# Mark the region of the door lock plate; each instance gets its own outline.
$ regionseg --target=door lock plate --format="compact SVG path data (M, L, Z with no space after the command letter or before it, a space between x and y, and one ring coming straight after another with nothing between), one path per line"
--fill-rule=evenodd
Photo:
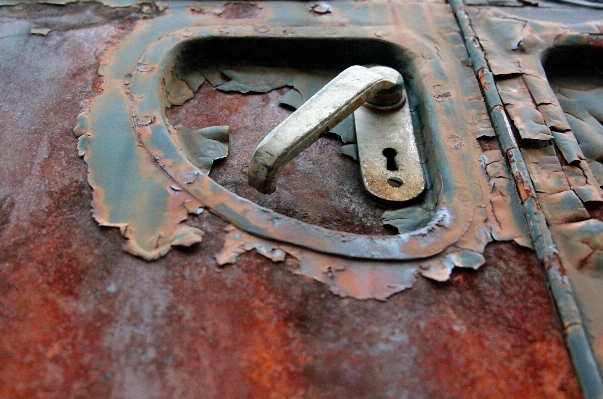
M354 112L359 159L364 187L370 194L386 201L401 202L415 198L422 193L425 187L425 183L417 146L414 136L408 101L402 107L396 110L380 110L370 106L362 106Z

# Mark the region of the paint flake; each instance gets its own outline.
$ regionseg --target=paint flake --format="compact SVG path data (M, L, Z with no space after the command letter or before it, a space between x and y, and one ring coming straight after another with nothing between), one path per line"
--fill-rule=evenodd
M506 109L523 139L538 140L548 141L552 138L550 130L545 124L542 116L531 102L525 100L530 98L530 94L521 77L516 77L497 81L499 91Z
M30 30L30 34L34 35L47 36L51 31L51 29L47 28L33 28Z

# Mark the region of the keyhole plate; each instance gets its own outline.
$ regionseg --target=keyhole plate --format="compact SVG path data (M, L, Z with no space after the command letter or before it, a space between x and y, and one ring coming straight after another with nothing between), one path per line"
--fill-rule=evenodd
M386 201L395 202L403 202L415 198L422 193L425 187L423 172L414 135L408 101L400 110L381 111L367 106L359 107L354 113L359 158L363 181L366 190L371 194Z

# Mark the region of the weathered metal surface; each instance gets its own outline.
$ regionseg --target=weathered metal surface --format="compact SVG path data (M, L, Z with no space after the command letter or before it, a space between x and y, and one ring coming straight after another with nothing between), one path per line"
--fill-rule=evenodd
M427 56L433 45L414 33L424 28L424 24L401 24L379 4L369 4L358 7L344 2L331 10L356 22L350 26L329 25L329 37L323 38L323 21L307 20L302 11L293 14L280 3L265 3L255 22L262 27L268 22L281 27L267 30L234 23L227 28L212 15L193 13L187 3L176 3L166 16L148 22L123 43L99 72L105 79L105 91L95 98L95 103L78 117L79 149L89 167L89 181L95 191L94 216L101 225L119 227L127 239L127 250L150 261L163 256L175 245L191 245L202 241L203 231L186 224L186 212L194 214L204 207L247 234L232 230L219 263L235 260L228 251L238 253L259 247L270 248L267 255L286 253L301 261L300 274L328 284L333 292L345 296L382 299L409 287L417 274L440 281L448 279L454 267L478 268L485 262L481 253L491 239L510 239L529 246L513 193L503 194L495 207L488 199L494 195L479 156L480 150L473 131L461 130L451 135L447 127L453 125L471 125L482 116L483 105L452 101L454 92L461 99L478 93L469 68L463 61L464 47L455 35L433 36L440 41L439 57ZM273 212L230 192L200 171L178 146L173 137L175 128L166 117L164 110L191 97L200 85L189 86L193 81L220 80L213 62L251 65L275 58L278 54L282 66L301 68L318 57L327 66L372 63L390 63L410 77L409 102L414 105L421 138L430 190L415 204L383 214L400 232L392 236L360 236L309 224ZM440 28L445 25L456 32L456 24L447 7L436 9L413 4L394 6L401 12L429 15ZM338 264L337 280L325 277L326 264ZM272 81L258 66L252 73L261 77L260 82ZM375 41L371 25L379 25L379 35L392 37ZM402 62L405 53L423 53L423 57ZM444 58L458 67L454 69L443 68ZM451 164L463 169L464 174L452 173ZM332 46L352 44L335 53ZM496 212L503 212L508 217L496 219Z
M223 251L229 225L209 212L192 207L188 225L205 232L203 245L176 250L151 264L118 250L124 241L116 229L99 228L88 212L93 190L87 185L86 169L74 150L73 122L81 107L100 98L94 95L110 88L96 72L99 63L122 44L136 19L158 15L159 9L138 7L115 10L95 4L76 4L63 7L43 5L0 8L2 26L0 80L3 148L0 157L1 194L0 271L0 391L6 398L33 397L150 398L185 397L349 397L580 397L580 392L534 253L511 243L490 243L484 251L485 266L478 270L456 270L446 284L417 279L413 289L390 297L387 302L345 299L332 295L324 285L292 275L301 264L289 255L280 265L253 252L240 254L235 265L217 269L215 255ZM277 105L277 91L262 95L222 94L203 86L195 98L168 112L170 120L195 129L226 124L231 127L229 157L217 162L210 177L240 194L248 189L245 168L232 169L258 144L247 135L268 131L262 126L245 129L252 115L257 125L276 126L288 113ZM376 220L381 212L365 199L339 189L327 198L317 198L314 187L286 178L296 195L287 202L287 192L277 192L276 199L260 198L283 214L335 229L372 234L385 232ZM305 153L283 173L313 176L318 185L343 184L361 191L357 165L338 155L335 139L322 139L313 151L331 153L327 158ZM496 152L481 154L478 142L462 141L481 157L487 186L498 193L508 193L509 175ZM509 212L506 195L491 195L484 212ZM347 203L365 206L358 214L337 216L333 204ZM506 240L514 239L509 230L492 228L489 233ZM52 29L47 36L29 34L34 24ZM339 18L341 8L319 17L306 10L309 18ZM438 87L432 94L438 104L449 97ZM326 166L339 171L330 179L321 179ZM465 92L450 83L452 99ZM357 215L372 215L373 222L359 223ZM339 273L335 268L324 273L327 279ZM385 7L381 9L397 17L399 11ZM142 127L152 119L136 118ZM466 65L446 61L463 71Z
M560 71L549 65L558 63L559 54L565 48L573 48L581 60L587 51L597 47L595 39L603 14L593 12L588 16L593 22L572 23L575 17L572 13L553 10L549 12L484 10L468 12L459 2L455 2L458 20L463 24L468 45L473 51L477 75L484 77L480 80L489 106L498 112L502 103L511 118L510 123L498 124L499 137L506 138L503 147L510 146L507 151L512 169L515 162L516 182L526 210L526 219L530 226L535 247L548 278L557 307L566 329L566 337L585 395L592 398L603 396L603 384L600 373L602 358L600 337L603 313L597 299L601 281L596 277L586 278L582 272L584 258L596 255L601 234L599 222L592 219L584 203L602 202L600 183L595 178L595 173L601 166L591 155L596 151L589 142L600 140L593 129L585 128L582 123L569 124L568 120L574 121L576 114L586 120L590 112L596 114L598 99L589 106L588 95L581 94L582 103L559 104L545 73L548 64L553 76ZM595 86L598 81L583 76L580 69L575 75ZM522 139L518 146L514 141L513 128ZM572 74L571 68L562 70L562 75ZM483 15L489 15L487 25L483 21ZM583 137L576 139L573 130ZM599 363L599 370L595 365L595 355ZM599 121L592 124L600 130ZM592 157L584 157L583 149ZM499 92L493 90L495 84Z

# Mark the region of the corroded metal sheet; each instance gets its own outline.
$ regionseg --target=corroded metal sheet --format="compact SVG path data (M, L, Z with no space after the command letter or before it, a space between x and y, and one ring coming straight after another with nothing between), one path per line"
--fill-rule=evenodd
M602 313L599 305L600 279L596 274L584 272L597 263L601 223L596 219L602 200L600 182L596 177L601 168L597 155L600 130L597 89L601 82L600 59L600 29L603 13L592 11L584 19L570 9L533 12L534 10L504 11L492 9L472 10L468 14L467 9L455 2L458 19L477 17L471 27L465 23L464 31L475 62L476 71L490 107L506 119L502 104L511 121L498 129L500 136L507 136L506 152L511 155L508 162L517 164L516 181L526 212L526 219L531 228L536 250L543 265L560 315L566 326L566 337L585 395L589 397L600 397L603 393L603 383L600 372L603 362L600 339ZM491 91L495 84L499 91ZM512 136L517 131L517 142ZM483 22L486 15L489 23Z
M6 397L166 398L315 397L327 398L432 397L580 397L578 385L534 252L506 240L528 245L523 227L518 224L510 175L496 146L483 152L477 137L492 136L491 128L480 122L486 113L458 31L448 6L357 4L331 6L329 13L317 13L305 4L295 5L299 18L327 36L340 22L367 26L367 34L385 36L397 34L371 26L371 15L386 15L395 22L402 15L415 15L422 30L431 29L430 45L410 54L424 61L413 71L415 77L443 65L467 79L442 81L439 87L415 81L413 88L429 95L429 110L446 111L445 126L455 133L431 138L448 146L446 151L427 150L428 160L443 157L455 165L469 155L471 183L456 170L439 169L440 180L451 179L481 204L471 217L468 232L455 244L481 256L484 264L479 270L455 269L446 283L412 277L415 287L382 300L359 300L332 295L332 291L371 286L357 283L336 263L323 262L312 279L300 278L308 266L298 246L279 253L281 243L237 230L220 213L184 193L184 185L171 182L158 191L154 185L171 166L151 157L133 159L126 169L121 162L142 146L126 137L111 155L116 176L144 170L149 189L145 192L139 183L105 192L123 199L117 208L102 208L103 200L88 184L87 169L74 150L73 123L82 108L107 106L116 121L125 110L127 132L139 132L141 140L160 119L102 102L110 90L128 90L124 76L113 76L105 65L130 50L123 43L157 34L147 29L155 19L167 30L181 29L172 8L138 6L118 9L86 3L65 6L33 5L0 8L2 24L0 83L3 139L0 202L0 391ZM270 198L253 193L246 183L245 163L260 139L290 113L278 104L287 89L268 90L265 94L222 93L205 83L190 100L164 111L174 127L175 142L186 148L188 142L201 143L203 151L186 155L203 165L214 164L208 178L228 190L290 218L335 230L366 235L388 234L379 217L400 231L412 231L431 220L430 208L381 210L357 193L362 192L358 165L338 153L341 144L337 135L323 139L285 170L284 189ZM259 31L275 22L288 23L279 3L263 3L244 8L214 3L186 7L186 19L199 17L227 35L256 18ZM154 211L169 213L168 234L134 247L114 229L97 226L105 215L134 214L144 221L144 206L164 203ZM149 263L130 254L148 247L156 248L161 258ZM455 250L448 259L455 266L472 265ZM185 88L175 82L170 96L175 104ZM140 232L121 225L124 236L134 238ZM46 36L31 33L32 28L52 29ZM151 64L140 63L136 73L144 75ZM176 243L193 245L164 254ZM221 268L220 256L237 262ZM443 194L451 204L464 198ZM476 253L474 237L485 236ZM342 204L359 211L341 213ZM129 54L126 60L135 62L141 54ZM95 220L90 215L90 201L95 203ZM208 126L226 126L230 129L206 130ZM449 43L450 51L432 45ZM391 294L407 287L394 286Z

